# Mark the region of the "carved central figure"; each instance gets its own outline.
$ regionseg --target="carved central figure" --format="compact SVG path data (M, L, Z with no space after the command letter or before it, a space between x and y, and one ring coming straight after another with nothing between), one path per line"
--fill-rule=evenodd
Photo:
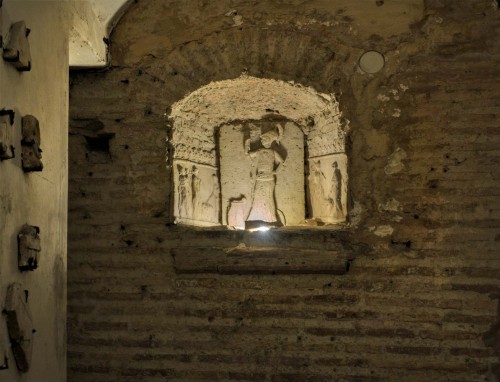
M281 156L279 152L272 147L274 144L279 145L281 137L283 136L283 128L280 124L276 124L276 129L260 134L261 147L251 151L250 138L245 141L245 152L252 160L252 176L254 179L254 184L252 194L250 212L244 226L248 229L265 226L280 226L284 224L278 220L277 213L275 196L276 178L276 171L281 164L286 159Z

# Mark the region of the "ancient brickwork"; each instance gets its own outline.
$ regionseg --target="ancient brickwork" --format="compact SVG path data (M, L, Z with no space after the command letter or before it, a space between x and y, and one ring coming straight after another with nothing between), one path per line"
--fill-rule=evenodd
M249 1L225 17L220 4L201 12L202 2L170 1L168 6L160 1L135 4L122 21L112 39L113 67L105 72L73 72L71 89L68 302L68 381L316 381L410 381L492 381L499 361L494 348L500 291L499 129L500 93L500 12L492 1L427 1L418 20L391 38L372 35L362 39L364 28L322 2L274 2L265 11ZM336 93L341 111L350 122L348 149L349 173L349 224L341 227L262 232L229 231L169 225L170 177L165 163L171 104L209 82L238 77L244 71L256 77L293 81L327 94ZM196 267L201 273L179 272L174 254L212 247L225 249L286 248L304 258L308 250L349 257L348 273L295 268L297 274L234 274ZM387 59L383 70L371 76L357 69L357 60L365 50L381 50ZM87 137L96 124L108 140L91 144ZM376 11L393 5L373 1Z

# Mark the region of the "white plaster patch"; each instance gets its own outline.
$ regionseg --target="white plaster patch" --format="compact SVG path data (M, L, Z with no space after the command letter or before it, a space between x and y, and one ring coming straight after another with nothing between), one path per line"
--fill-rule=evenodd
M390 236L394 231L394 230L391 226L387 225L381 225L383 226L374 227L370 227L369 229L373 234L377 236L382 237Z
M409 87L403 84L400 84L399 86L402 91L405 92L410 89L409 88Z
M399 148L397 148L391 156L389 156L387 165L385 166L384 170L387 175L390 175L398 173L405 169L405 165L401 161L407 158L407 154L406 153L403 149Z
M303 26L304 27L317 24L328 27L329 27L340 24L337 22L333 23L329 21L320 21L313 18L311 19L309 19L304 22L300 21L296 21L295 24L300 30Z
M378 100L384 102L386 102L390 100L391 99L387 96L382 94L379 94L377 97Z
M401 206L399 202L396 199L392 198L385 203L381 203L378 205L379 211L388 211L395 212L399 211Z
M234 22L233 26L239 26L243 25L243 17L241 15L237 15L233 17L233 22Z

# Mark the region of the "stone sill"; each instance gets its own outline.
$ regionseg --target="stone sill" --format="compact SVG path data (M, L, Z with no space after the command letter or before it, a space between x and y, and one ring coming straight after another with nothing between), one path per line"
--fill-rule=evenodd
M199 229L193 230L180 228L186 241L199 244L195 247L178 247L170 249L173 257L174 268L177 274L188 274L207 273L227 275L244 274L320 274L343 275L348 272L354 259L361 254L370 252L369 246L359 243L354 243L349 233L344 230L307 229L279 229L266 232L252 232L242 231ZM221 246L221 242L226 243L227 246ZM212 240L214 245L209 245ZM200 240L203 244L199 246Z

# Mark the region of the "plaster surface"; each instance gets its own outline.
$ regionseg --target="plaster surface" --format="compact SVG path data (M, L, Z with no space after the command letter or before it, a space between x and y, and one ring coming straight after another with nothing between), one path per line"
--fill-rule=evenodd
M36 331L33 336L33 348L30 368L27 373L19 374L10 348L4 317L0 321L0 359L9 358L9 370L0 370L0 381L11 382L61 382L66 380L66 237L67 207L67 127L68 93L68 33L68 15L63 3L38 1L7 1L3 1L3 29L8 28L11 22L24 20L32 32L29 36L32 61L31 72L19 72L11 65L0 59L0 108L12 109L15 113L13 136L16 158L0 162L0 305L4 304L8 285L19 282L29 293L28 302ZM30 114L39 119L44 167L42 172L25 173L22 168L21 153L21 117ZM41 251L40 262L36 270L22 273L18 270L17 235L25 223L40 227Z
M113 28L133 0L106 0L102 1L92 0L67 1L68 11L68 16L70 20L69 41L69 63L70 67L77 68L105 67L109 62L108 52L109 46L109 38Z

